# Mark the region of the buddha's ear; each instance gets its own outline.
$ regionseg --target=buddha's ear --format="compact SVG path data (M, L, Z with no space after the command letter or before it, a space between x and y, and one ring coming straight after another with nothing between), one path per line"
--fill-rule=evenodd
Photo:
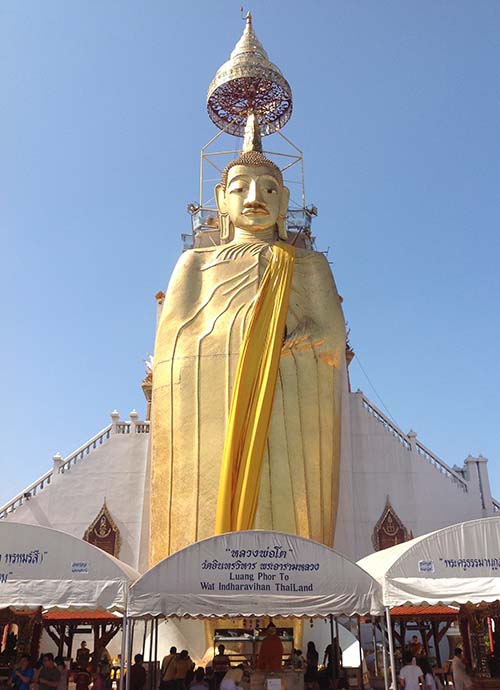
M277 227L279 239L286 241L287 239L287 225L286 221L289 201L290 194L288 188L283 187L281 191L280 205L279 214L277 222Z
M280 208L279 214L286 217L288 209L289 202L290 196L290 190L286 187L284 185L281 191Z
M217 184L214 190L214 194L218 210L222 214L228 213L227 212L226 195L226 191L221 184Z
M221 243L226 243L232 239L233 231L233 227L228 212L226 200L226 191L221 184L217 184L214 190L214 194L218 210L218 223Z

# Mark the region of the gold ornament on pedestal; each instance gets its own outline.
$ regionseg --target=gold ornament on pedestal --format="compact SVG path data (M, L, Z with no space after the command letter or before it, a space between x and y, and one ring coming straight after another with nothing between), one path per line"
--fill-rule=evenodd
M289 196L280 168L262 152L261 137L282 127L292 114L291 88L257 41L248 15L245 31L227 63L220 68L208 91L208 113L218 127L245 138L241 156L227 165L215 192L222 245L188 250L181 256L171 278L157 330L154 356L152 413L151 536L150 565L196 541L224 531L256 528L281 530L333 545L339 482L341 402L345 363L345 327L339 296L325 255L287 243L286 218Z

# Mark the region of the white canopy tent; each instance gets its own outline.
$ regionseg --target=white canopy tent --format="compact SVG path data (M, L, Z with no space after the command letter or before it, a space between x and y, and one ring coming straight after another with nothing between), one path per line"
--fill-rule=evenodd
M492 602L500 599L500 517L491 517L453 525L370 555L357 563L381 585L384 606L435 604L456 605L468 603Z
M125 613L129 585L139 577L139 572L86 542L61 531L32 525L0 521L0 608L8 607L53 609L57 608L66 609L107 610Z
M276 531L250 530L225 534L202 540L171 555L146 572L130 589L128 616L132 621L129 631L128 658L131 654L135 619L151 620L150 658L156 658L158 643L158 621L163 618L185 619L276 617L312 618L329 617L332 625L335 616L382 615L383 609L379 585L361 568L334 550L305 538Z
M491 517L453 525L370 555L357 563L381 585L389 635L390 666L395 669L394 649L390 613L390 607L405 605L434 605L441 604L453 606L469 603L476 604L500 600L500 517Z
M332 615L380 615L383 611L379 585L361 568L334 550L313 541L289 534L271 531L252 530L225 534L200 541L168 557L149 570L131 587L128 614L131 618L158 617L232 617L268 616L321 617Z

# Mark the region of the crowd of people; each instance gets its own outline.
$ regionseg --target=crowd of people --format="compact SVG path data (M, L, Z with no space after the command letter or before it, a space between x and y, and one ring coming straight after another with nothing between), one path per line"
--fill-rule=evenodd
M168 655L164 657L161 665L159 690L235 690L245 676L246 670L243 665L231 668L229 656L225 654L225 645L219 645L218 652L214 657L212 663L205 668L199 666L195 671L195 665L187 650L177 651L176 647L171 647ZM129 690L143 690L137 686Z
M249 680L250 664L239 664L233 667L224 645L220 644L211 662L204 668L198 666L197 670L186 649L179 652L175 647L171 647L168 655L164 657L161 664L159 690L236 690L244 680ZM321 668L319 654L313 642L308 642L306 655L299 649L293 649L289 659L285 659L285 667L304 672L304 682L306 690L329 690L332 686L332 677L336 682L335 686L340 690L349 686L342 672L340 662L340 651L336 638L333 644L329 644L325 650ZM283 669L284 650L282 642L273 623L267 626L256 661L256 669L271 672ZM142 690L142 688L131 686L131 690Z
M68 690L70 675L75 684L75 690L89 690L90 686L95 690L111 690L113 677L113 672L110 655L106 649L102 649L97 653L91 654L87 647L85 642L82 642L76 656L76 660L72 667L68 667L64 658L60 656L55 656L51 653L43 653L34 665L28 655L22 655L12 671L10 678L10 684L11 690Z
M13 690L29 690L34 686L39 690L68 690L69 671L62 657L56 657L51 653L47 653L42 655L37 663L32 666L29 655L22 655L19 660L11 675L10 682Z
M92 655L83 641L71 669L66 666L65 660L50 653L43 654L35 665L31 663L29 656L21 656L10 677L11 690L68 690L68 682L71 674L77 690L111 690L113 681L117 679L117 667L112 665L111 657L105 648ZM196 667L187 650L178 651L176 647L171 647L168 655L163 658L160 669L158 690L236 690L248 676L250 666L242 664L232 667L224 646L220 644L212 661L206 668ZM294 670L304 672L304 690L330 690L334 679L337 690L348 688L347 679L342 672L339 647L335 639L325 650L321 668L319 654L313 641L308 643L305 656L301 649L294 649L285 665ZM415 635L406 649L399 675L398 687L402 690L443 690L441 682L431 666L418 639ZM276 671L282 667L283 646L274 626L269 624L257 660L257 668L266 671ZM471 685L471 679L467 672L462 650L457 647L450 665L455 690L468 690ZM136 654L128 672L130 676L128 683L130 690L146 690L147 674L142 654Z
M49 653L42 654L36 665L31 663L29 656L23 655L11 674L10 683L12 690L68 690L70 675L75 685L75 690L111 690L114 682L118 680L119 657L113 661L105 647L91 654L84 640L76 652L76 660L67 667L64 659ZM156 690L237 690L244 680L249 680L250 664L239 664L233 667L223 644L220 644L211 662L205 667L196 667L187 650L178 651L176 647L171 647L168 655L163 658L159 672L159 683ZM337 644L328 646L324 652L323 669L319 665L319 655L313 642L308 642L305 657L300 649L294 649L284 665L304 673L305 690L325 690L331 687L332 668L336 667L334 674L338 681L338 665L339 653ZM282 668L284 653L282 642L273 623L269 623L257 659L256 668L265 671L276 671ZM148 677L142 654L136 654L128 672L129 676L128 683L130 690L145 690ZM344 688L341 677L336 687Z
M414 636L403 658L403 665L400 670L399 675L399 687L403 690L444 690L440 679L434 670L426 656L422 645L418 642L418 638ZM472 680L468 673L461 648L457 647L454 651L449 670L453 679L453 684L454 690L468 690L472 684Z

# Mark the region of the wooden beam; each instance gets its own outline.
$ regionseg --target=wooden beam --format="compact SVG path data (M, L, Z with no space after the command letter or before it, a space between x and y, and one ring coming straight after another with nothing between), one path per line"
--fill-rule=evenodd
M401 647L404 657L404 651L405 641L407 629L407 621L403 619L402 618L400 622L401 642Z
M73 647L74 637L77 626L73 625L70 625L68 631L68 659L71 659Z
M434 638L434 642L436 658L438 667L442 667L442 663L439 645L440 640L439 633L439 623L435 621L431 621L432 633Z
M59 647L60 641L60 634L58 634L57 630L57 626L53 626L52 625L48 626L44 626L50 638L53 640L57 647Z
M443 638L451 626L453 622L454 621L446 621L443 627L438 634L438 641L440 642Z

